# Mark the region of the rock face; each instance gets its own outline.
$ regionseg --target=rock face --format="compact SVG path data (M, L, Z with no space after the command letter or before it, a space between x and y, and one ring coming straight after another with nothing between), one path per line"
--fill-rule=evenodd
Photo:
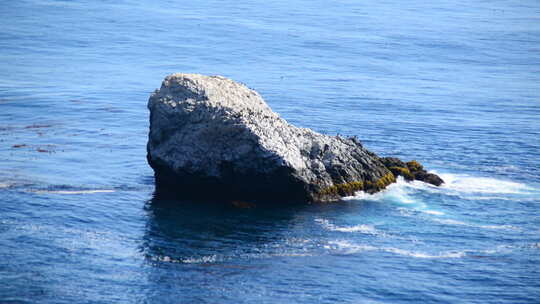
M360 142L353 138L334 137L320 134L308 129L292 126L270 109L258 93L232 80L219 76L207 76L191 74L173 74L165 78L160 89L155 91L149 99L150 127L147 159L155 172L156 194L170 194L184 198L281 202L332 201L360 190L375 192L385 188L389 184L395 181L394 175L375 154L363 148Z

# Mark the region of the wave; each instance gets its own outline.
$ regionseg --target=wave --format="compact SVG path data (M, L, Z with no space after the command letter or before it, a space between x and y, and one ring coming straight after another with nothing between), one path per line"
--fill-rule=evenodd
M464 174L439 174L445 182L441 187L443 189L450 190L461 193L494 194L528 194L534 189L524 184L515 182L486 177L477 177Z
M115 190L107 189L96 189L92 190L38 190L30 191L39 194L65 194L69 195L76 194L85 194L106 193L110 193L115 192Z
M385 233L381 232L376 229L371 225L362 224L358 225L350 226L338 226L331 223L327 220L318 218L314 220L326 229L331 231L346 232L358 232L366 234L377 235L385 235Z
M443 224L450 225L466 226L487 229L495 229L516 230L521 230L521 228L515 226L509 225L485 225L470 223L465 222L452 219L444 219L434 218L433 221Z
M355 244L348 241L342 240L337 240L335 241L331 241L324 247L327 249L340 252L346 254L353 254L366 251L379 251L405 256L417 258L430 259L453 258L461 258L466 256L467 251L451 251L443 252L436 254L429 254L424 252L407 250L394 247L378 247L370 245L360 244Z
M159 255L157 256L147 256L151 261L156 262L172 263L195 264L201 264L214 263L219 261L217 255L211 255L207 256L195 257L179 258L181 259L171 257L166 255Z
M422 212L433 215L444 215L445 213L440 211L432 210L421 210L421 212Z
M446 212L439 210L434 210L424 201L426 194L443 195L459 198L465 200L494 200L517 201L537 201L537 190L525 184L516 182L486 177L479 177L463 174L437 173L446 182L439 187L418 181L406 182L402 177L398 177L397 182L390 185L384 190L373 194L362 192L358 192L353 196L343 198L346 200L356 200L391 203L396 204L413 210L431 215L442 216Z
M397 177L397 182L388 186L385 190L372 194L363 192L359 192L352 196L345 198L347 200L394 201L403 204L413 204L418 201L411 197L411 190L415 190L434 193L465 194L477 194L477 196L470 196L471 199L513 199L507 197L495 196L498 194L532 194L535 189L525 184L516 182L486 177L479 177L463 174L437 173L446 182L438 187L419 181L407 182L401 177ZM491 194L491 196L485 196L485 194Z
M6 181L0 182L0 189L15 189L27 192L38 194L56 194L69 195L86 194L109 193L115 192L118 190L124 190L117 187L113 187L106 189L102 189L82 186L62 185L39 185L43 184L36 181L31 181L24 179L19 179L13 180L9 179Z
M313 254L304 252L279 252L277 253L257 253L255 254L251 253L241 254L237 256L228 256L208 255L197 257L196 256L180 258L175 258L165 255L156 256L148 257L151 261L156 262L172 263L187 264L209 264L220 263L229 261L233 261L241 259L249 260L269 258L276 257L304 257L313 256Z
M438 187L418 181L406 182L402 177L398 177L396 182L388 186L385 190L372 194L363 192L359 192L352 196L345 198L347 200L358 200L380 202L391 203L412 209L416 211L434 215L444 215L444 211L435 210L431 209L429 205L416 195L420 191L426 191L431 192L440 191Z
M186 258L181 260L182 263L197 264L214 263L218 261L217 255L208 255L210 256L194 257Z
M217 254L174 258L167 255L146 256L146 258L154 262L174 263L185 264L218 264L246 260L267 259L277 257L308 257L326 255L351 255L366 252L382 252L406 257L422 259L454 259L467 257L474 258L483 258L499 254L507 254L516 250L523 251L537 250L540 249L540 243L508 244L498 245L490 249L472 249L450 250L435 252L429 252L399 248L390 246L376 246L368 244L355 243L348 240L343 240L340 239L327 241L322 247L325 251L319 251L315 249L307 251L299 251L288 247L285 251L271 252L243 253L228 255L221 255Z
M362 191L358 192L353 196L347 197L343 199L347 200L358 200L381 201L391 201L404 204L413 204L416 202L409 194L407 190L408 184L402 177L398 177L397 182L390 185L384 190L373 194L370 194Z

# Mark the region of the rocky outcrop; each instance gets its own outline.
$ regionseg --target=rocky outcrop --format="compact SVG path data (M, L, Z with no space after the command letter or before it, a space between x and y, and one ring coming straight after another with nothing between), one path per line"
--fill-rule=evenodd
M382 163L396 176L401 176L407 181L417 180L421 181L438 186L439 186L445 182L437 175L433 173L428 173L423 167L420 163L415 160L406 163L397 158L391 157L385 157L381 159Z
M336 200L360 190L375 192L385 188L389 184L395 181L395 176L375 154L365 149L356 138L346 138L323 135L308 129L296 127L288 123L271 110L258 93L241 84L220 76L207 76L191 74L173 74L165 78L160 89L155 91L149 99L150 127L147 159L155 172L156 194L170 194L185 198L249 201L296 202L315 202Z

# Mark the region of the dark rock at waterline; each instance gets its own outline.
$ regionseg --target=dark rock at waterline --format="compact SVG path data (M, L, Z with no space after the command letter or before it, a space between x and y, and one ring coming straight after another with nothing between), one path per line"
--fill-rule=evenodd
M396 167L407 168L407 167L406 163L402 161L398 158L392 157L383 157L379 159L381 160L381 161L387 168Z
M439 186L444 183L444 180L437 175L432 173L420 172L421 173L416 173L415 176L416 179L427 183L432 184L436 186Z
M396 176L401 176L408 181L417 180L421 181L438 186L439 186L445 182L437 175L432 173L428 173L421 164L414 160L406 163L402 161L398 158L392 157L385 157L380 159L383 164Z
M394 174L382 163L378 156L367 150L354 138L346 138L323 135L308 129L292 126L270 109L258 93L232 80L219 76L207 76L192 74L173 74L165 78L160 89L155 91L149 99L150 127L147 159L155 172L156 194L172 195L179 198L212 199L235 201L310 202L332 201L360 190L372 193L383 189L395 180Z

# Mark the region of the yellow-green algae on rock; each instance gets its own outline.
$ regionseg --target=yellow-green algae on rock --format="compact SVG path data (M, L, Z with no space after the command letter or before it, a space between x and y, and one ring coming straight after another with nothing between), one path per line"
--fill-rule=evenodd
M410 181L417 180L421 181L437 186L439 186L445 182L436 174L427 172L424 168L422 164L415 160L410 161L406 163L397 158L393 157L384 157L380 159L383 164L396 176L403 176L405 180Z
M405 180L410 181L414 180L414 176L409 169L405 167L400 167L395 166L388 168L394 175L395 176L403 176Z
M411 172L414 172L423 170L423 166L418 162L415 160L413 160L406 163L406 164L408 168Z
M331 186L323 189L319 192L323 196L345 196L354 194L354 192L360 191L364 190L364 183L361 181L353 181L353 182L337 184Z
M338 196L349 196L354 195L355 192L360 191L364 191L372 193L385 189L387 186L396 181L395 175L391 172L388 173L374 182L370 181L355 181L346 183L336 184L332 186L325 188L320 192L321 196L331 196L329 197Z
M392 172L388 172L388 173L379 179L375 182L366 181L365 184L365 189L363 189L367 192L372 193L385 189L387 186L396 181L396 179L393 173Z

